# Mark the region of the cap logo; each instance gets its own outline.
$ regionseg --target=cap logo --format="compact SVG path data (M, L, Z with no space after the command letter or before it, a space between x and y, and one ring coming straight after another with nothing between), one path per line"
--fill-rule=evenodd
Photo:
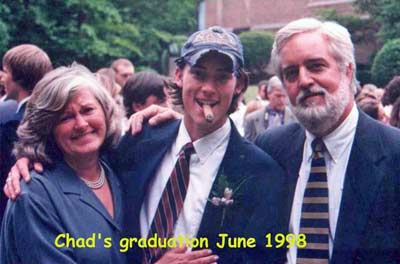
M196 45L199 44L206 44L210 43L214 44L215 43L223 45L226 45L234 49L237 49L236 42L234 38L231 35L220 32L211 31L207 30L208 31L199 32L194 38L192 42L192 43Z

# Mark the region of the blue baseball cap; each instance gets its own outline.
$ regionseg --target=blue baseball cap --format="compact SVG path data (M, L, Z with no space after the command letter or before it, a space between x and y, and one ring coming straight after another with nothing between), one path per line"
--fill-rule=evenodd
M232 60L233 66L233 71L237 77L239 74L239 69L244 66L243 47L237 35L219 26L214 26L207 29L195 32L190 36L181 49L181 57L176 60L175 63L185 62L193 67L201 56L211 51L215 51L228 56Z

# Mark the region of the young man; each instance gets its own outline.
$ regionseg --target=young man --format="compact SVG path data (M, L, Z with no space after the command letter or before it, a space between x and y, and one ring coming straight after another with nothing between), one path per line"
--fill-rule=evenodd
M178 66L175 73L176 85L171 86L174 102L183 105L184 112L182 121L174 121L155 127L145 126L143 131L138 137L126 136L121 143L117 153L117 161L113 167L123 175L127 191L128 216L126 228L130 237L153 237L156 232L159 237L170 237L207 238L211 249L219 256L218 263L244 263L245 254L239 249L231 249L227 244L217 247L217 242L222 240L219 234L227 233L232 237L246 237L246 229L251 227L251 216L258 210L270 216L271 226L275 223L276 211L273 205L280 196L279 191L284 173L275 161L240 136L232 122L228 119L228 115L234 111L239 97L247 88L247 76L243 69L243 55L242 46L237 36L219 27L213 27L208 29L194 33L185 44L182 50L182 55L176 62ZM135 250L135 256L138 261L143 260L147 263L154 263L165 251ZM187 156L177 173L185 179L176 176L172 171L183 156ZM180 150L189 143L193 147L192 153L183 155ZM263 234L272 231L266 224L258 231ZM174 181L179 183L177 188L172 185ZM206 118L207 113L211 115L211 119Z
M119 58L112 63L111 66L115 73L115 81L122 87L126 84L127 80L134 75L135 71L134 66L130 60L123 58Z
M3 103L0 121L0 184L3 184L11 167L15 160L12 154L12 148L17 139L16 130L24 114L26 104L37 82L48 72L52 69L52 64L47 54L37 46L28 44L24 44L12 48L6 52L3 58L3 69L2 82L5 87L8 99L13 99L18 104L15 111L11 111L16 107L12 100ZM8 199L2 194L0 196L0 221L1 219Z

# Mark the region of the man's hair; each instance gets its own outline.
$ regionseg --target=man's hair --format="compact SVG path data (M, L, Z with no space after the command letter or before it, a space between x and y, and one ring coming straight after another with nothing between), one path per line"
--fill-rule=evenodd
M395 127L400 128L400 120L399 116L400 108L400 96L394 103L392 108L390 120L389 122L390 124L391 125Z
M279 88L283 89L283 86L281 81L278 76L274 76L270 78L268 84L267 93L273 92L272 91L273 89L278 87Z
M166 96L164 90L165 85L164 82L164 78L158 74L150 71L144 71L136 74L128 79L122 90L123 101L127 115L129 116L133 114L132 103L144 104L149 96L153 95L157 97L161 101L166 100Z
M134 66L131 61L127 60L129 59L122 58L120 58L112 62L111 67L113 70L117 72L118 71L117 67L121 65L126 66L132 66L134 69Z
M7 51L3 57L3 66L7 67L11 72L13 80L21 86L25 90L31 93L33 89L40 79L48 72L52 70L52 64L48 55L43 50L38 47L34 45L28 44L23 44L18 46L14 47Z
M27 105L24 117L17 131L19 140L14 149L14 153L18 159L23 156L36 161L52 164L54 161L62 158L61 152L56 144L53 133L66 106L75 93L82 89L86 89L90 91L100 104L104 112L107 128L105 141L100 149L106 149L117 144L121 135L121 120L120 111L117 111L116 104L108 92L88 69L80 65L75 64L70 67L60 67L46 74L42 80L38 82Z
M272 65L276 73L282 80L281 57L280 57L282 49L293 36L304 33L313 32L319 32L328 40L328 47L332 55L335 59L342 72L345 72L348 66L351 65L353 70L353 74L350 86L354 95L357 91L358 83L356 76L356 66L354 54L354 48L350 34L346 28L334 22L326 21L325 23L314 18L304 18L302 19L296 20L290 23L281 29L276 34L275 39L271 53L271 59Z
M239 99L241 94L245 93L247 89L249 84L249 80L248 73L242 68L238 69L239 75L237 78L237 81L242 83L243 87L242 91L238 94L234 94L232 101L227 113L228 115L236 111L237 108L239 104ZM182 88L183 87L179 87L176 83L172 81L167 81L166 84L168 93L171 99L173 104L179 107L183 107ZM187 64L190 68L190 65L185 63L186 62L177 62L177 66L182 72Z
M267 80L260 80L262 81L258 82L257 87L258 85L258 89L261 89L265 87L263 86L268 86L269 81Z
M393 78L386 86L384 90L385 90L382 100L383 105L385 105L394 104L397 99L400 98L400 75L393 77Z

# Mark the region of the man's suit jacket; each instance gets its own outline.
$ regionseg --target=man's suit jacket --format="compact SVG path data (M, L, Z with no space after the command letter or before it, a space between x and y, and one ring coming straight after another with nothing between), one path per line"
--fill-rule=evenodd
M258 135L262 134L268 127L268 121L266 118L267 109L268 105L252 113L245 117L244 123L244 127L245 133L244 137L249 140L254 142L254 141ZM285 107L284 115L283 124L289 124L293 122L296 122L297 120L291 111L288 107Z
M0 127L0 186L4 186L8 173L10 169L15 162L15 158L12 154L14 143L18 140L16 131L23 117L25 110L26 103L22 105L18 112L15 112L17 108L16 101L14 105L13 100L7 100L0 105L4 104L0 111L6 111L1 114ZM0 221L1 221L7 202L7 198L2 191L0 197Z
M400 130L386 126L373 120L360 111L356 132L346 172L332 255L330 263L344 264L349 263L400 263ZM287 233L292 204L302 157L305 138L305 130L299 124L295 123L267 131L256 140L256 144L280 163L287 173L286 186L287 200L281 203L284 212L279 222L284 225L280 229ZM286 251L281 251L281 261L286 259Z
M283 171L278 164L254 145L241 137L232 123L232 129L227 149L223 159L216 179L213 184L212 190L227 187L235 189L244 179L244 183L233 196L234 204L227 209L225 219L221 227L223 208L215 206L208 202L206 206L198 232L197 237L205 237L209 239L209 246L220 258L217 263L244 263L245 253L238 250L231 250L227 248L219 249L215 246L219 233L227 233L233 236L245 236L245 226L252 225L249 218L258 210L270 216L269 220L273 223L277 216L276 206L281 194L283 175ZM149 183L154 176L165 154L169 150L177 135L180 121L173 121L154 128L146 126L140 135L133 137L129 135L125 136L113 157L115 161L113 165L122 177L125 191L127 210L126 229L129 237L140 237L139 214ZM141 250L134 250L130 256L130 260L135 260L139 263L141 259ZM226 177L231 186L218 186L219 179L223 173ZM258 231L264 233L268 231L263 228ZM210 199L214 196L210 194ZM261 204L261 200L266 201Z

